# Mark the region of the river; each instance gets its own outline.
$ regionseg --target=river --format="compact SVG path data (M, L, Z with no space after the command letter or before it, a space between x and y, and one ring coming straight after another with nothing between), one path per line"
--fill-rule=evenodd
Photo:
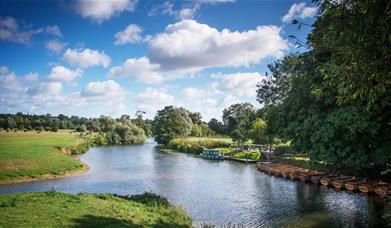
M61 179L33 182L0 186L0 194L29 191L45 191L53 188L58 191L73 193L81 192L102 193L135 194L150 191L164 196L174 203L183 207L192 217L196 224L204 223L223 224L230 222L234 224L241 224L247 227L276 227L297 226L301 227L305 225L317 227L370 227L381 226L382 204L374 197L369 197L321 188L315 185L292 181L266 175L257 171L255 165L250 165L228 161L214 161L204 160L191 155L180 153L168 153L159 151L154 141L150 140L143 145L98 147L92 149L79 157L82 161L90 166L90 170L82 175L68 177Z

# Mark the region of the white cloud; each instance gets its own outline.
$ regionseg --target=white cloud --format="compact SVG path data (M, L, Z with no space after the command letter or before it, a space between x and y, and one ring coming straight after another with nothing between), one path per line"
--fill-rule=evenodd
M161 109L168 105L173 105L174 99L174 97L168 94L166 90L162 88L161 89L151 88L147 88L145 91L140 93L135 96L134 102L136 105L136 110L141 110L147 112L147 116L152 117L155 115L156 111Z
M226 93L234 95L240 97L250 98L256 96L256 91L257 87L256 86L261 80L266 77L256 72L250 73L243 73L221 74L216 74L211 77L219 79L211 84L211 88L214 93L219 93L223 94Z
M45 42L45 48L49 50L50 52L58 54L62 52L62 51L65 47L68 44L63 42L62 42L58 40L50 40Z
M43 96L43 97L59 95L62 92L63 88L62 83L60 82L39 82L39 83L31 87L27 90L27 92L29 95L38 96Z
M234 0L195 0L191 1L184 1L182 5L182 8L178 9L179 10L174 9L174 4L173 4L169 1L164 2L163 4L154 6L147 15L151 16L155 15L159 13L162 15L166 15L173 16L178 19L180 20L187 19L191 19L195 17L197 12L197 11L201 9L202 5L206 4L215 5L221 3L228 3L236 1Z
M62 35L60 28L56 25L44 27L36 29L33 29L31 25L27 25L23 23L21 25L14 17L0 17L0 40L4 40L6 41L24 44L26 45L30 44L32 39L34 35L42 33L61 37Z
M122 66L118 66L111 68L108 74L108 76L127 76L134 77L139 81L147 83L155 83L160 82L164 79L162 75L159 73L159 65L157 64L151 64L148 58L143 57L138 59L133 59L131 58L126 60L124 64Z
M85 49L67 49L63 55L63 59L70 64L76 66L83 68L87 68L92 66L96 66L100 65L104 67L108 67L109 66L111 62L111 58L102 51L102 52L96 50L92 50L87 48Z
M300 3L294 3L290 8L287 14L282 17L282 21L286 23L291 21L296 18L300 18L304 20L304 19L312 17L316 15L317 11L318 10L316 6L306 6L306 3L304 2Z
M157 35L148 42L148 57L152 63L160 64L161 69L167 71L183 70L186 71L196 71L211 67L234 67L247 66L258 63L263 59L267 57L273 57L280 58L284 55L284 51L288 49L288 42L280 36L281 28L274 26L260 26L255 29L241 32L224 29L220 31L205 24L201 24L193 20L185 20L166 26L165 32Z
M8 67L6 66L0 66L0 74L8 74L10 71Z
M185 98L189 100L200 99L201 99L205 98L209 96L209 92L205 90L192 87L187 87L182 90L182 94L184 97Z
M20 81L18 79L15 73L13 72L9 72L11 73L5 74L0 76L0 87L6 90L22 90L22 86Z
M183 20L186 19L191 19L195 17L195 14L198 9L198 7L194 7L192 8L184 8L179 11L179 18Z
M85 18L89 18L98 23L102 23L104 21L108 20L112 17L118 15L123 12L128 11L134 11L136 6L136 0L107 0L103 1L97 0L77 0L75 8L77 13L81 15L81 16Z
M45 32L48 34L50 34L56 36L61 37L63 36L60 28L58 27L60 26L54 25L52 26L48 26L45 28Z
M24 76L24 79L27 81L37 81L38 79L38 73L35 73L31 72L27 74Z
M84 89L80 93L82 97L87 98L91 100L111 100L121 98L123 97L125 93L121 86L114 81L112 80L106 80L108 81L96 82L92 82L88 83Z
M83 74L83 70L78 69L74 70L69 69L63 66L56 66L52 68L51 72L48 76L49 79L55 81L71 82L75 80L76 78L81 76Z
M138 25L133 24L129 24L124 30L119 32L115 34L115 40L114 44L117 45L123 45L129 43L136 43L141 42L143 38L142 38L141 34L142 30Z

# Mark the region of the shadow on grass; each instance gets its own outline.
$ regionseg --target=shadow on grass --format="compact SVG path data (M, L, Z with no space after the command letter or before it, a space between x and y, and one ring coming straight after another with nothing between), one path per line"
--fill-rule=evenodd
M99 216L91 215L86 215L80 218L74 219L75 225L71 226L75 228L94 227L120 227L118 228L127 227L136 227L134 228L144 227L144 226L132 223L131 221L124 220L108 217ZM176 224L170 224L162 222L158 222L155 224L146 224L147 226L152 227L159 227L164 228L162 227L183 228L187 228L187 226L180 225Z

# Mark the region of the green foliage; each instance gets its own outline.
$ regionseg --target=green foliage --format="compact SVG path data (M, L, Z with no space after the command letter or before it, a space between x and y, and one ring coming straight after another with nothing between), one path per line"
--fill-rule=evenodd
M249 135L253 142L253 143L258 144L265 144L269 143L268 137L266 133L267 125L265 121L260 118L258 118L251 122L251 127L249 130Z
M138 195L133 195L129 198L132 200L149 206L160 207L164 207L166 208L172 206L170 202L164 197L150 192L145 192L145 193Z
M241 151L236 153L235 152L234 157L237 158L243 159L256 160L260 160L261 158L262 157L260 152L245 151Z
M249 103L241 103L237 104L234 104L227 108L223 110L223 120L228 136L229 134L236 143L242 144L249 139L248 129L251 127L251 123L255 117L255 108Z
M204 148L210 148L229 147L232 143L231 139L227 138L203 138L191 137L189 138L177 138L172 140L168 143L167 148L178 151L187 153L200 154Z
M212 118L208 123L209 128L217 134L222 135L224 135L226 133L223 123L214 118Z
M320 1L322 14L318 17L309 36L309 43L313 48L305 53L287 56L282 60L268 66L272 73L270 78L261 82L258 86L257 97L258 101L266 106L260 113L267 124L266 134L273 137L291 141L292 148L300 153L308 153L312 162L321 160L340 168L360 169L368 167L385 167L391 160L389 149L391 145L391 131L390 118L391 114L390 65L384 62L390 62L391 53L389 1L354 1L345 0L341 1Z
M189 116L189 111L183 108L178 108L171 106L167 106L162 110L158 111L154 119L153 126L153 132L156 141L160 144L166 144L172 139L179 137L183 137L188 136L191 132L192 126L193 124L191 119Z
M321 15L313 26L313 30L309 36L309 42L313 47L314 53L314 57L323 59L323 62L317 66L326 84L336 88L338 103L347 103L358 101L364 106L369 107L376 104L388 94L391 86L391 40L391 4L389 0L374 0L370 1L366 0L346 0L336 1L328 0L322 1L320 6Z
M70 194L53 191L47 192L23 193L0 195L0 213L2 217L0 221L0 227L188 227L192 227L192 220L182 209L172 205L163 197L150 193L128 197L119 196L108 194L90 194L86 193Z
M286 154L295 154L295 152L291 146L278 146L274 149L273 154L276 156L282 156Z

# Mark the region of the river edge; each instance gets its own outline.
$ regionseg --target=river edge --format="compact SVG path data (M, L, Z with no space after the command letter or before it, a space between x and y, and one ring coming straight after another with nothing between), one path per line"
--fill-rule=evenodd
M25 176L8 179L4 180L0 180L0 186L4 185L8 185L26 183L30 182L47 180L60 179L73 176L81 175L88 172L90 169L89 165L88 165L80 160L79 157L81 155L72 155L64 151L68 151L69 149L61 147L58 147L56 152L58 153L62 153L73 158L74 159L79 160L82 165L82 167L75 170L69 170L64 172L60 174L44 174L37 177L31 177Z

